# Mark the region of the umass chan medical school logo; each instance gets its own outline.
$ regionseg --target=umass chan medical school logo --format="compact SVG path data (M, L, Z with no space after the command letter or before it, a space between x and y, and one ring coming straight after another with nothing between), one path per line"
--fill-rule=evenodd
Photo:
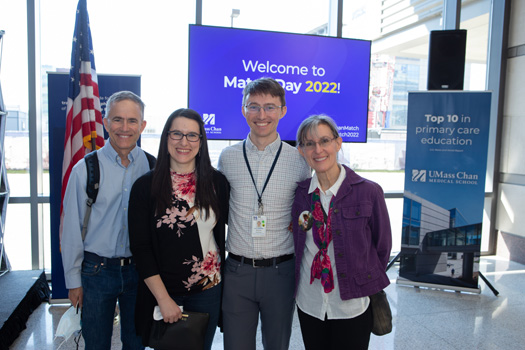
M412 182L421 182L434 183L449 184L472 185L478 185L478 182L480 179L479 175L470 173L464 171L448 172L440 170L412 169Z
M215 114L203 114L203 117L202 117L205 124L206 125L215 125Z
M216 122L216 115L211 113L203 113L202 118L204 122L205 126L205 130L207 134L222 134L222 129L215 126Z
M428 171L424 170L412 169L412 181L415 182L426 182L426 172Z

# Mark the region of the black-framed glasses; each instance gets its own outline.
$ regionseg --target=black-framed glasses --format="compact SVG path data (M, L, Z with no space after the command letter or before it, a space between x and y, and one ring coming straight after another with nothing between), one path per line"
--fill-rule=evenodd
M317 142L310 140L306 141L299 146L303 148L304 149L310 151L315 149L317 144L322 148L326 148L331 145L331 144L336 138L337 137L331 138L327 137L323 137Z
M199 141L202 137L202 135L200 134L191 132L187 134L185 134L179 131L175 130L176 131L170 131L169 130L168 135L171 139L175 141L179 141L183 139L183 137L187 137L185 138L190 142L195 142Z
M264 110L266 114L273 115L277 113L282 107L283 106L278 106L273 104L269 104L264 106L260 106L255 104L250 104L252 105L246 105L244 106L247 113L252 114L258 114L262 108Z

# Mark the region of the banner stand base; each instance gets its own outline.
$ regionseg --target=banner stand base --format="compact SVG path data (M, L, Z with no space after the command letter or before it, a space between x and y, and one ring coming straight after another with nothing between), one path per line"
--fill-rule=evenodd
M396 261L399 261L400 255L401 257L401 252L400 252L387 264L386 271L387 271L391 268Z
M498 296L499 293L485 277L481 272L482 271L478 271L479 275L482 279L484 281L494 294L496 296Z
M443 290L453 290L459 292L467 292L480 294L482 289L478 288L471 288L456 286L445 285L439 284L434 284L421 282L413 281L399 277L396 279L396 284L413 286L416 287L422 287Z

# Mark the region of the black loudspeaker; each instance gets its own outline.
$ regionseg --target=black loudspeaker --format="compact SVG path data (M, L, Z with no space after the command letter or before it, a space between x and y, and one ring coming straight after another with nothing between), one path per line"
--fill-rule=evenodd
M428 77L427 90L463 90L465 63L466 42L467 30L444 30L440 31L430 31Z

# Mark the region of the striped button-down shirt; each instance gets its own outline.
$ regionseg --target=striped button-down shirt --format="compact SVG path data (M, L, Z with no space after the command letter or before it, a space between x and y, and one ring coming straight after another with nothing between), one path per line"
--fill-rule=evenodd
M282 150L262 196L262 201L265 215L267 219L266 233L265 237L252 237L251 228L253 215L257 215L259 209L257 192L261 193L274 160L281 144L279 135L276 140L261 151L246 137L246 154L257 189L255 188L243 155L243 141L225 148L220 155L218 168L227 178L231 186L230 205L226 251L252 259L269 258L294 253L293 236L288 229L291 222L291 208L297 183L311 176L311 171L308 165L297 149L283 142Z

